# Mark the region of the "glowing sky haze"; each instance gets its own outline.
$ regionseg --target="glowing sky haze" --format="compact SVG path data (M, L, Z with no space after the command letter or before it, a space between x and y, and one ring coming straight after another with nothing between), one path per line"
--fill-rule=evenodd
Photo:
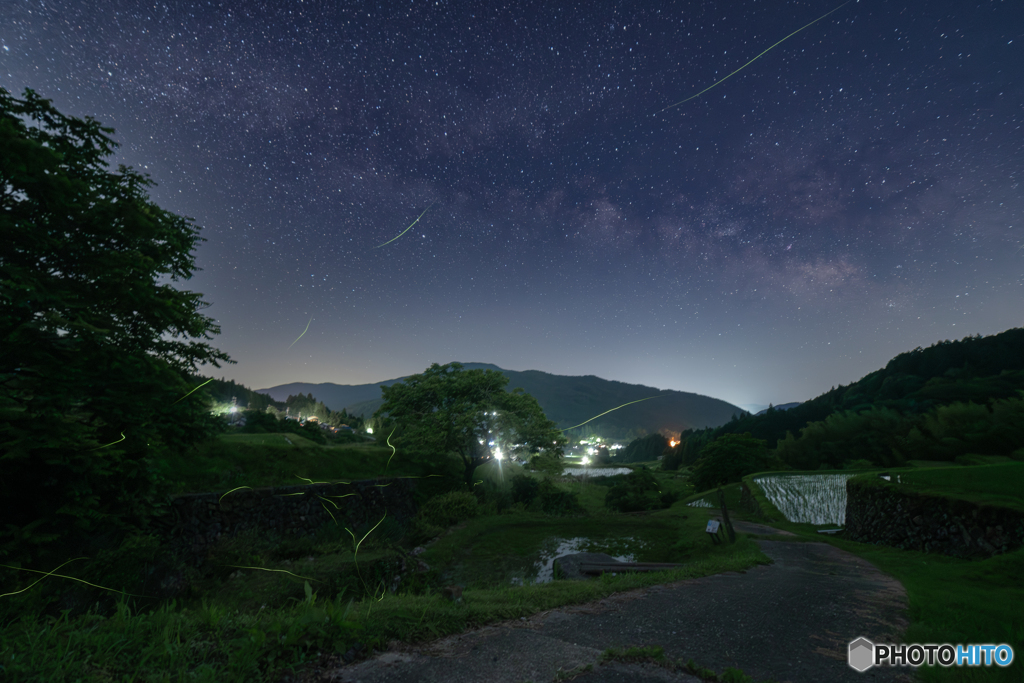
M0 0L0 86L19 94L30 86L67 114L94 117L117 130L118 160L152 175L154 201L204 227L198 274L187 286L203 293L223 331L215 342L239 363L215 372L257 388L289 382L367 383L419 372L433 362L464 361L618 380L711 395L740 405L804 400L876 369L897 353L944 339L995 333L1024 323L1024 57L1024 3L1010 1L849 2L693 100L665 109L714 84L787 35L840 6L840 2L588 2L571 9L561 2L90 2Z

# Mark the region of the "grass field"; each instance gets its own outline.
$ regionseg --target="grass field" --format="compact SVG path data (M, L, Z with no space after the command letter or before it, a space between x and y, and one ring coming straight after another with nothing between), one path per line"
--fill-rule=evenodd
M583 481L556 476L555 487L578 494L584 512L566 517L543 515L534 507L513 506L498 515L492 502L480 507L486 513L453 526L414 560L410 555L410 529L386 518L359 545L340 527L327 525L314 537L282 540L250 533L216 543L206 569L190 576L191 590L177 601L159 601L139 596L110 600L107 594L56 576L26 579L16 592L0 599L0 679L14 681L276 681L289 669L305 667L321 651L343 652L360 642L365 650L393 640L416 642L565 605L597 600L618 591L747 567L767 560L750 537L741 534L734 545L711 545L704 530L710 511L687 507L686 502L704 498L718 505L715 492L694 493L682 474L653 470L661 488L684 497L669 508L635 515L614 514L603 508L604 495L622 476ZM904 642L1007 643L1024 653L1024 550L976 562L855 543L817 534L814 524L773 523L805 542L829 542L865 558L904 583L910 599L910 625ZM183 490L217 490L232 486L292 483L292 477L350 480L381 475L390 451L372 446L320 447L292 434L286 435L234 435L223 437L168 468ZM591 581L531 583L553 547L575 538L581 549L632 555L637 561L680 562L681 568L660 573L607 575ZM1019 496L1020 462L987 466L908 470L912 486L985 498ZM58 574L130 591L131 567L143 567L158 549L143 538L101 557L67 565ZM921 667L919 677L929 683L1008 683L1019 680L1020 663L1006 669ZM477 470L476 479L499 491L517 474L539 477L513 465L491 463ZM740 484L723 487L733 519L751 518L739 505ZM80 586L76 604L96 605L73 613L52 599L67 600L68 586ZM429 566L394 583L402 564L419 560ZM462 602L447 600L440 589L453 583L464 587Z
M580 493L586 512L567 517L554 517L514 507L505 514L482 515L455 526L417 557L430 568L393 583L402 563L416 562L409 556L404 527L385 519L358 548L345 530L329 525L312 538L280 540L250 533L217 542L209 559L209 570L193 576L189 595L172 603L132 598L77 614L41 610L43 602L71 582L53 577L33 590L6 597L0 604L0 666L7 681L277 681L286 669L303 666L320 651L343 652L357 643L376 648L392 640L416 642L565 605L596 600L621 590L749 567L768 560L748 538L731 545L711 545L704 532L705 517L680 504L641 517L608 513L603 507L604 484L561 480L555 486ZM678 562L681 568L659 573L607 575L591 581L533 583L537 565L555 544L574 538L587 540L587 549L634 553L638 560ZM256 456L277 459L277 463L258 463L261 480L245 471L250 481L271 481L275 473L333 455L330 450L232 437L209 448L226 461L253 467ZM87 564L63 568L62 575L112 582L115 577ZM366 449L344 456L371 467L380 453ZM464 586L463 599L456 603L443 597L441 587L452 584ZM490 466L478 470L478 477L504 479L510 472ZM107 562L127 567L139 559L127 550ZM686 484L666 473L665 486ZM146 543L138 542L135 552L144 554Z
M903 486L917 492L938 495L951 496L977 503L1001 505L1024 511L1024 462L1011 462L961 467L932 468L918 471L900 471L900 481Z
M386 474L415 474L419 470L397 456L388 467L391 450L371 443L330 446L318 445L296 434L223 434L194 450L167 463L160 473L174 484L174 493L198 491L217 491L242 486L254 487L304 484L303 478L319 481L353 480L374 478Z

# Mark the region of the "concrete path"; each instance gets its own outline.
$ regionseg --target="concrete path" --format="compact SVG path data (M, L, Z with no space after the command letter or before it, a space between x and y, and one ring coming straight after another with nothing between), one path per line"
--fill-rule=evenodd
M898 642L906 626L906 593L900 584L864 560L826 544L761 540L757 542L774 563L741 573L727 573L613 595L598 602L548 611L527 619L490 626L423 645L398 648L357 664L310 672L306 681L381 683L447 682L548 683L561 673L590 664L594 668L571 679L582 683L697 681L692 677L651 665L597 663L604 649L659 645L671 660L689 659L720 674L728 667L738 667L757 681L874 683L908 680L908 670L884 668L858 674L846 664L846 645L861 635L875 642Z

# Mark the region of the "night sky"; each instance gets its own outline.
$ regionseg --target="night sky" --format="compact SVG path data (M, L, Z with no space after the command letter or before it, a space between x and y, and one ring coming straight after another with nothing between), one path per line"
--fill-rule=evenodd
M182 286L203 293L223 333L214 342L238 362L214 373L259 388L290 382L367 383L420 372L432 362L490 362L508 369L584 375L706 394L743 406L804 400L876 369L897 353L943 340L1024 325L1024 4L1018 1L853 1L786 40L699 97L665 109L705 89L841 3L734 0L719 2L518 2L142 2L0 0L0 86L18 94L30 86L67 114L94 117L117 130L118 159L153 176L152 200L204 227L196 278Z

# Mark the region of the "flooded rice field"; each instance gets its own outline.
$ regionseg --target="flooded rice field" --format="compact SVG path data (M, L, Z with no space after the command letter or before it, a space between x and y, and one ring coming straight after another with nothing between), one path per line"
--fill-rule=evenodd
M807 523L818 525L844 525L847 499L846 490L846 481L855 474L818 474L816 475L768 475L752 480L759 486L770 501L790 522Z

